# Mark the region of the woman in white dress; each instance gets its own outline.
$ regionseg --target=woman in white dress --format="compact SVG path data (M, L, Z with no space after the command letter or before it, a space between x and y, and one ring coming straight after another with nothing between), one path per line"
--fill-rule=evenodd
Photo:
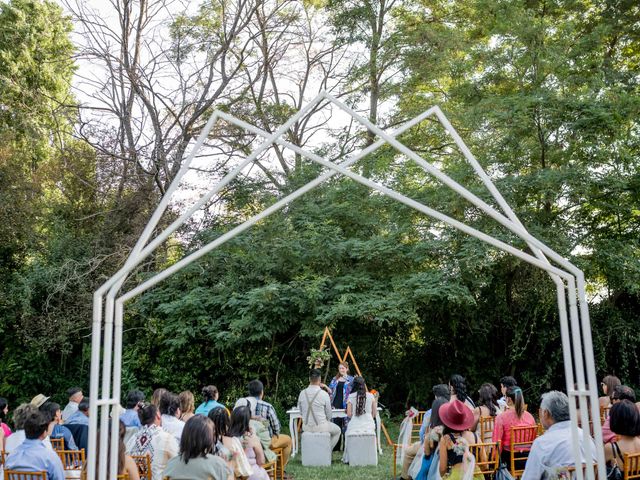
M363 378L359 376L354 378L352 386L352 393L348 396L346 411L347 415L350 419L346 431L346 437L353 435L375 435L376 429L373 412L377 412L377 402L374 396L368 392ZM345 442L345 448L343 456L343 463L349 463L348 450L346 446L347 442Z

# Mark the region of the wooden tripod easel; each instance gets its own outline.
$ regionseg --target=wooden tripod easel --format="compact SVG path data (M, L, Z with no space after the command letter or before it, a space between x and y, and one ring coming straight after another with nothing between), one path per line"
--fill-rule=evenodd
M356 371L359 376L363 376L356 361L350 346L347 346L344 355L342 355L336 345L334 340L328 327L325 327L322 339L320 345L319 350L322 350L325 346L327 339L329 340L334 352L339 360L339 362L344 362L349 358L353 365ZM393 445L393 443L384 424L380 418L380 420L382 429L385 435L388 445Z

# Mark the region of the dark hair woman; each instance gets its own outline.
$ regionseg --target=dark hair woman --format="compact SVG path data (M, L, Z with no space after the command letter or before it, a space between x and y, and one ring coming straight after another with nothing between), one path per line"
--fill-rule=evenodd
M621 385L621 380L617 377L612 375L608 375L603 378L601 384L601 388L605 396L599 397L599 405L601 409L612 405L612 397L616 386Z
M606 443L604 447L605 453L605 459L607 463L607 469L611 470L617 465L620 470L623 470L624 454L631 454L640 453L640 414L635 404L629 400L621 400L613 405L610 411L609 418L611 431L617 435L617 441L610 443Z
M195 414L199 414L207 416L210 411L216 408L225 406L218 402L219 392L216 386L212 385L207 386L203 387L202 391L203 403L201 403L195 411Z
M215 480L226 480L231 473L224 460L213 454L215 436L213 423L210 418L200 415L196 415L188 420L185 425L180 442L180 454L169 461L163 473L163 477L178 478L209 478Z
M6 438L10 436L12 432L8 425L7 426L6 421L9 409L8 406L8 401L4 398L0 397L0 447L4 452Z
M347 415L350 419L346 431L347 436L352 432L375 435L375 423L374 418L377 414L377 401L373 395L367 391L365 380L362 377L358 376L353 379L353 389L347 400ZM349 463L349 452L345 445L343 457L343 462Z
M248 480L269 480L269 476L262 466L265 462L265 458L263 448L258 437L251 431L250 424L251 413L248 407L242 406L234 409L231 415L230 426L228 432L228 436L241 440L243 449L252 471ZM238 475L237 469L235 474Z
M440 396L432 402L428 428L425 433L423 446L424 454L421 466L419 471L414 480L426 480L434 458L434 453L437 449L443 430L443 425L439 415L439 411L442 406L449 402Z
M0 426L3 431L5 438L10 436L12 432L10 428L6 423L8 416L9 409L8 402L6 398L0 397Z
M501 441L501 450L502 460L509 465L510 459L510 431L512 427L531 426L535 426L536 423L532 415L526 411L523 393L520 387L509 387L506 392L507 402L507 410L495 418L492 441Z
M489 383L483 383L478 391L479 398L477 406L474 410L474 425L472 429L477 433L480 434L480 417L494 417L499 413L499 408L497 404L498 392L495 386Z
M471 411L475 408L475 404L468 394L465 379L461 375L455 374L450 377L449 385L451 392L451 401L455 400L459 400L468 406Z

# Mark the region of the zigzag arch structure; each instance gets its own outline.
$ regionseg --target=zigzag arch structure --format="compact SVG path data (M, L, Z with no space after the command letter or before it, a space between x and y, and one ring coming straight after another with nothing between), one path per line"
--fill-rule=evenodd
M589 425L589 418L600 419L596 374L584 275L582 271L528 232L439 107L434 106L392 132L384 131L326 92L322 92L271 134L221 111L215 111L210 117L174 180L160 202L122 268L94 292L90 386L90 404L88 458L88 478L107 480L107 466L112 479L116 479L118 435L112 435L109 459L102 455L96 463L96 449L99 429L100 445L107 445L110 420L112 431L117 431L119 418L109 413L120 403L124 308L126 303L316 187L335 175L340 174L516 257L547 272L556 286L567 393L569 397L574 456L577 465L584 464L585 469L576 468L576 478L594 480L594 454L599 478L606 478L601 426L599 421L592 422L596 449L594 453L589 442L584 442L584 462L579 446L579 425ZM120 292L129 274L147 257L259 156L275 143L328 169L313 180L219 237L128 291ZM350 170L357 161L386 144L390 145L525 242L531 253L519 249ZM221 120L239 127L265 140L190 208L153 239L152 234L182 179L216 123ZM328 102L344 112L379 138L376 142L337 164L284 140L283 136L293 124L323 102ZM498 211L397 140L399 135L430 117L435 118L448 133L500 208Z

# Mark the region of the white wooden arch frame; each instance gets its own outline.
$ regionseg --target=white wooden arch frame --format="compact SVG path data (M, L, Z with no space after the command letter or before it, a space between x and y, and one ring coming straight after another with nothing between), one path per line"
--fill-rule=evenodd
M592 417L599 477L606 478L595 367L590 324L583 272L528 232L437 105L388 134L327 93L323 92L271 134L221 111L215 111L206 124L176 177L157 207L123 267L94 293L90 385L90 406L88 456L88 478L107 480L107 465L112 479L116 477L118 434L111 437L110 459L102 454L96 463L96 449L99 425L100 445L107 445L110 411L120 404L121 382L123 317L125 303L236 236L338 173L485 242L547 272L556 286L566 384L570 407L574 456L578 465L583 461L578 441L578 416L575 399L578 399L581 425L588 425ZM128 275L178 228L274 143L280 145L329 169L302 187L286 196L256 215L132 289L120 295L120 290ZM533 255L516 248L371 180L351 171L348 167L379 148L386 142L527 243ZM210 132L219 119L242 128L265 139L257 148L211 190L156 237L151 236L175 191ZM290 143L281 137L299 119L323 102L332 103L379 137L378 141L340 163L334 163ZM398 141L397 136L431 116L438 120L451 137L502 210L499 212ZM587 479L594 480L591 444L585 441L584 451ZM118 432L118 415L112 415L111 431ZM583 469L577 468L576 473L578 480L583 480Z

